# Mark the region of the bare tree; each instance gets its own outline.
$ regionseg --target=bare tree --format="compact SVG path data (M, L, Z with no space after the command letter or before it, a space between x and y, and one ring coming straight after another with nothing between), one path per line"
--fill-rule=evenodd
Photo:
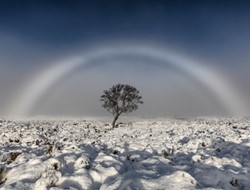
M122 113L128 113L137 110L138 106L138 104L143 104L142 98L143 97L139 96L139 91L134 87L130 85L120 84L116 84L118 85L114 85L108 90L104 90L104 93L99 100L103 102L103 107L114 116L114 119L112 123L112 127L114 128L117 120Z

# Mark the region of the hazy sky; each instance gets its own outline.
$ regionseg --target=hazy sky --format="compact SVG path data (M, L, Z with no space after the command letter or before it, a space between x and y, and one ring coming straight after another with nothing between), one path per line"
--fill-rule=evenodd
M0 2L0 115L24 114L38 115L100 116L108 115L98 101L102 91L117 83L130 83L139 89L145 102L135 114L142 116L195 115L208 115L225 114L229 112L228 107L240 107L245 115L249 115L250 111L250 74L250 53L250 5L249 1L232 1L228 0L212 1L201 0L193 1L185 0L181 1L153 0L111 0L72 1L68 0L52 1L14 1L8 0ZM66 61L80 56L81 60L89 59L85 63L70 70L56 78L60 67ZM161 55L172 54L176 57L177 62L188 67L172 64L170 59L160 58L158 54L152 52L161 52ZM116 49L121 48L120 53L113 53L109 54L101 53L109 48ZM57 69L49 77L43 73L48 73L54 65ZM196 70L206 73L207 68L212 75L195 74ZM137 47L148 49L143 53L137 53ZM125 48L136 50L132 53L124 53ZM42 75L45 82L36 83ZM187 62L193 62L197 63L194 68ZM27 101L29 109L23 111ZM44 85L47 79L46 87L33 87L35 86ZM28 102L23 96L33 99ZM96 54L96 58L88 58ZM15 113L18 109L22 110Z

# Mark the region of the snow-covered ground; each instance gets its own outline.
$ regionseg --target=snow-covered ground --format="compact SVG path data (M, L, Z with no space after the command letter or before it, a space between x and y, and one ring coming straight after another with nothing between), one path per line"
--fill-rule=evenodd
M250 118L208 118L204 119L175 119L141 120L119 124L114 130L107 122L90 120L74 120L62 121L48 120L16 121L0 120L0 189L7 190L13 189L24 190L32 189L41 190L45 189L56 190L63 189L68 190L99 189L103 190L116 189L168 189L172 190L183 189L250 189Z

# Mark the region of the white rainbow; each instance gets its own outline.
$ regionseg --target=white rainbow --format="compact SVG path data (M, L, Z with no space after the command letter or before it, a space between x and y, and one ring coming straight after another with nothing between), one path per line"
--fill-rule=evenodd
M203 67L205 66L197 62L169 51L154 48L150 47L140 46L124 46L122 47L106 47L93 50L92 52L85 55L71 58L62 62L55 64L44 72L34 78L30 84L25 88L23 89L21 94L12 105L8 115L13 116L22 116L29 115L30 112L40 99L49 89L53 85L58 81L64 78L68 74L81 65L91 64L94 58L110 57L120 55L133 55L150 57L166 63L166 64L170 64L189 75L204 85L208 90L214 94L216 98L220 101L226 110L231 114L236 115L240 115L245 109L242 102L239 100L238 96L222 78L213 70Z

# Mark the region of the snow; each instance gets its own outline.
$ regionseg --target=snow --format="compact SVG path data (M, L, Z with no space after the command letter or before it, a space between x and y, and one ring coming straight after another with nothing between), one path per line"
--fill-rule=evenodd
M216 189L227 189L231 190L242 189L250 189L250 118L217 118L179 119L169 118L167 119L143 119L122 123L114 129L105 121L91 120L16 120L0 120L0 189L7 190L21 189L50 190L68 189L72 190L95 189L107 190L116 189Z

